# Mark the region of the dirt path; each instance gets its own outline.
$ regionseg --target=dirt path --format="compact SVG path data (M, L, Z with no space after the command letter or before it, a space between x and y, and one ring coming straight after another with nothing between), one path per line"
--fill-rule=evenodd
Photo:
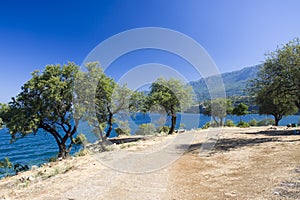
M241 130L228 128L222 135L211 154L206 157L199 157L198 148L201 144L201 140L196 141L190 149L170 170L171 177L169 181L168 191L165 196L165 199L300 199L300 135L294 136L292 132L272 131L262 131L266 129L251 129Z
M223 129L219 139L213 149L205 156L198 154L206 139L206 134L213 134L216 130L202 131L195 133L180 134L175 140L175 136L156 138L146 141L140 142L124 151L109 152L95 156L87 156L54 164L43 168L0 181L0 199L108 199L140 199L144 200L161 199L294 199L300 199L300 136L285 131L265 131L267 127L246 129L232 128ZM47 175L57 171L63 166L70 166L66 172L56 174L49 178L35 178L24 183L20 183L20 177L33 177L37 174ZM196 137L190 148L188 144ZM186 151L182 156L177 157Z

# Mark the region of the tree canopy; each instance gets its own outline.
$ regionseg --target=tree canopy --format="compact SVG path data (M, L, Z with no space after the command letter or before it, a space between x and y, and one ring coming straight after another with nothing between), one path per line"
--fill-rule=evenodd
M248 106L243 103L239 103L238 105L233 108L232 113L233 114L239 116L240 116L240 122L242 122L242 116L248 114Z
M116 83L113 79L105 75L99 63L95 62L86 64L87 72L79 72L75 89L76 91L76 99L75 97L77 112L78 116L83 115L82 119L86 120L94 128L93 130L96 135L100 135L101 139L104 140L109 137L113 128L113 123L116 121L115 116L118 113L124 112L128 110L131 96L132 92L125 85L121 86Z
M223 126L223 122L226 115L232 113L232 102L228 99L223 98L219 98L210 101L206 101L204 104L205 108L204 113L206 115L212 116L213 119L216 124L216 126Z
M298 38L297 38L282 46L276 49L275 51L268 54L264 63L263 66L258 73L256 78L252 80L249 85L249 90L251 94L255 96L256 102L259 106L259 114L270 114L274 116L276 126L283 116L293 114L297 112L297 108L300 108L300 42Z
M69 63L63 66L57 65L47 65L43 72L38 71L32 72L32 78L23 85L19 94L8 103L8 105L2 104L0 111L0 116L14 139L19 135L22 137L32 133L37 133L39 129L42 129L53 136L59 148L59 157L66 157L69 153L73 144L72 139L76 131L76 123L72 116L73 87L78 68L74 63ZM67 142L69 143L67 148Z
M152 82L149 100L149 104L148 108L149 108L156 105L161 106L166 110L167 115L171 117L171 126L169 132L170 135L174 132L176 124L176 113L182 111L186 109L192 104L193 100L192 90L191 86L188 85L181 82L180 80L172 79L167 80L162 78L159 78L158 80L153 83Z

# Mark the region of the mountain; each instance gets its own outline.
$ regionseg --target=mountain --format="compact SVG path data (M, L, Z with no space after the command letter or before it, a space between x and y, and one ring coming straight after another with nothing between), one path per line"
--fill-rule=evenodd
M244 96L246 95L246 91L245 91L248 80L255 78L257 73L262 65L254 65L256 66L247 67L236 71L223 73L222 72L221 77L223 81L227 97L232 96ZM193 88L197 96L199 101L210 99L210 97L208 89L206 85L206 83L212 83L220 77L220 75L216 76L211 76L206 78L202 78L199 80L190 82L190 84Z

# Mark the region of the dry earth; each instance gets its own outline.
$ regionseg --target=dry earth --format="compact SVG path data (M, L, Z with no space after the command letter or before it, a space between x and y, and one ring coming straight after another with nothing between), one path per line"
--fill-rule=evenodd
M300 199L300 135L295 135L293 130L269 130L269 127L257 127L248 129L232 128L223 128L214 147L207 155L199 154L203 143L207 143L206 136L217 131L214 129L180 134L179 138L174 136L152 138L135 142L131 145L127 145L126 152L140 153L145 152L137 161L134 156L119 154L124 151L116 148L115 151L99 154L73 158L68 160L49 164L40 168L13 177L0 180L0 199L104 199L181 199ZM175 153L179 156L184 149L179 146L188 147L186 138L195 137L193 143L183 155L174 162L162 168L157 167L165 160ZM127 173L107 167L107 163L116 163L117 168L134 163L138 169L144 169L136 173ZM146 170L145 166L153 165L156 170ZM103 158L108 158L109 162L103 162ZM130 168L126 168L130 172Z

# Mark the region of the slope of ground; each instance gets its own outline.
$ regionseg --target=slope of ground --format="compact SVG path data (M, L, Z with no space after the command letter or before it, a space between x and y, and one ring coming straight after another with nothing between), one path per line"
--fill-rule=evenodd
M286 130L267 130L267 127L242 129L238 128L223 128L212 151L207 154L201 154L200 149L206 140L206 136L214 132L214 128L208 131L201 131L185 133L176 145L168 146L168 151L162 151L161 155L155 154L152 160L154 164L157 159L161 159L174 154L172 147L179 147L188 141L185 137L195 136L194 142L178 160L160 169L143 173L126 173L111 168L99 160L98 156L92 155L49 164L41 168L9 178L0 181L0 199L134 199L266 199L300 199L300 135L294 135L294 131ZM128 145L127 152L153 152L153 150L163 146L173 140L175 136L153 138L136 142L134 146ZM114 157L115 161L126 162L120 157ZM145 153L145 164L148 157ZM116 150L116 156L121 151ZM106 154L111 156L113 152Z

